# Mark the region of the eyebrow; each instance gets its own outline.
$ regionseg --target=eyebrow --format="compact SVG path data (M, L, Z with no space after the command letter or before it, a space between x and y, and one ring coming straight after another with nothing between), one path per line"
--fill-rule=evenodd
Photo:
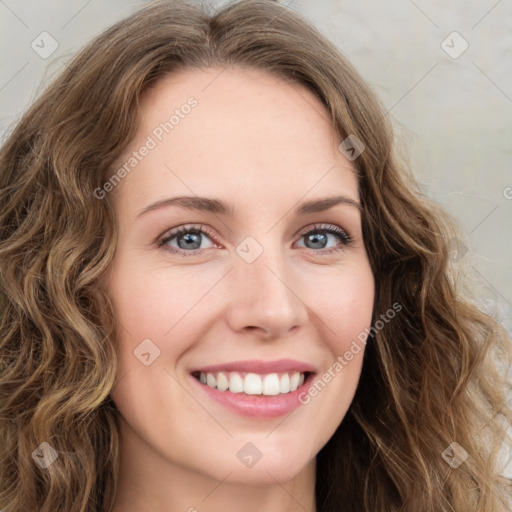
M210 198L195 196L178 196L157 201L145 207L138 213L137 218L151 211L170 206L176 206L191 210L205 211L216 214L230 215L234 215L234 206L221 200ZM353 206L362 212L362 207L360 203L347 196L336 196L313 200L301 203L293 212L297 215L302 215L325 211L339 204Z

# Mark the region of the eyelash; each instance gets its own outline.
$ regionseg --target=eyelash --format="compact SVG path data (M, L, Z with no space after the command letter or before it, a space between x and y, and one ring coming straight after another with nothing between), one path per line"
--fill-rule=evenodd
M163 247L170 241L182 235L193 233L198 233L205 234L215 242L215 235L207 228L200 224L199 228L195 226L185 226L174 229L166 233L163 237L159 239L157 244L159 248L163 248L170 253L180 255L184 257L197 255L201 254L204 250L189 251L181 252L184 250L167 247ZM313 228L301 233L299 239L313 233L332 234L336 236L341 240L341 244L335 247L326 250L322 249L309 249L317 254L325 255L334 253L349 247L353 244L353 240L347 232L336 226L332 225L317 225L315 224Z

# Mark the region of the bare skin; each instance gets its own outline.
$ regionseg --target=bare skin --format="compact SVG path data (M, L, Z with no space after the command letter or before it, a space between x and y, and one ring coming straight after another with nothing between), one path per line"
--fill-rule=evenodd
M321 102L304 87L290 84L258 70L236 68L181 71L160 81L141 101L143 117L135 138L117 161L119 168L152 137L157 143L111 193L121 233L108 285L121 327L117 341L120 371L112 396L122 415L121 470L115 512L224 512L247 511L314 512L316 456L342 422L355 393L361 371L364 348L316 395L287 415L273 418L243 416L211 398L189 372L198 367L242 360L274 361L285 357L313 365L318 379L370 324L374 295L374 280L362 238L360 210L349 203L340 203L325 211L297 215L293 210L302 202L340 195L359 203L358 184L352 163L337 149L340 141ZM182 195L216 198L233 204L234 214L221 214L169 206L138 214L153 202ZM198 235L199 249L188 249L178 236L159 247L157 242L176 226L203 227L211 232ZM154 130L193 95L198 104L158 141ZM350 245L331 232L314 242L309 230L321 236L314 226L339 227L353 239ZM251 468L244 464L237 454L249 442L262 456ZM160 353L148 366L133 354L146 338L146 359ZM262 248L261 254L250 263L236 251L240 244L250 253Z

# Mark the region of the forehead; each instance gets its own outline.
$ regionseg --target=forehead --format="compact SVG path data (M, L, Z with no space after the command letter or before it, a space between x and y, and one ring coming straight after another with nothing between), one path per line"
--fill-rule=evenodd
M283 196L283 192L298 199L310 192L316 196L338 192L350 195L357 201L357 180L353 166L338 149L340 140L330 121L330 114L318 98L305 87L256 69L230 67L186 70L167 76L140 97L141 117L135 137L116 162L116 168L126 163L143 146L151 147L116 188L114 196L127 196L133 202L161 199L171 193L224 196L246 193L268 202Z

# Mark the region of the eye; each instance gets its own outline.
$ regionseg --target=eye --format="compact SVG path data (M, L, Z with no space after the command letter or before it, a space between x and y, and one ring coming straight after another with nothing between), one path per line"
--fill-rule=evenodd
M213 236L208 229L200 225L199 227L189 226L183 226L172 230L165 235L158 242L158 247L165 247L169 252L186 256L200 254L201 250L192 252L187 250L184 254L182 251L186 249L198 249L201 244L202 238L205 234L208 238L212 238ZM176 239L178 242L178 250L168 243Z
M340 243L326 250L322 247L309 247L318 253L325 254L336 252L352 245L353 241L347 232L335 225L315 225L314 228L302 233L300 239L304 238L309 243L322 246L327 243L329 235L338 238Z
M191 256L201 254L205 248L200 249L201 243L203 238L215 239L215 235L203 225L197 226L183 226L172 230L165 234L158 242L158 247L162 248L174 254L178 254L182 256ZM329 254L350 246L354 242L347 232L335 225L315 225L313 229L301 232L300 239L305 238L307 244L312 244L313 247L306 247L321 255ZM337 238L340 242L333 247L325 249L325 245L328 245L329 236ZM177 241L177 246L171 242Z

